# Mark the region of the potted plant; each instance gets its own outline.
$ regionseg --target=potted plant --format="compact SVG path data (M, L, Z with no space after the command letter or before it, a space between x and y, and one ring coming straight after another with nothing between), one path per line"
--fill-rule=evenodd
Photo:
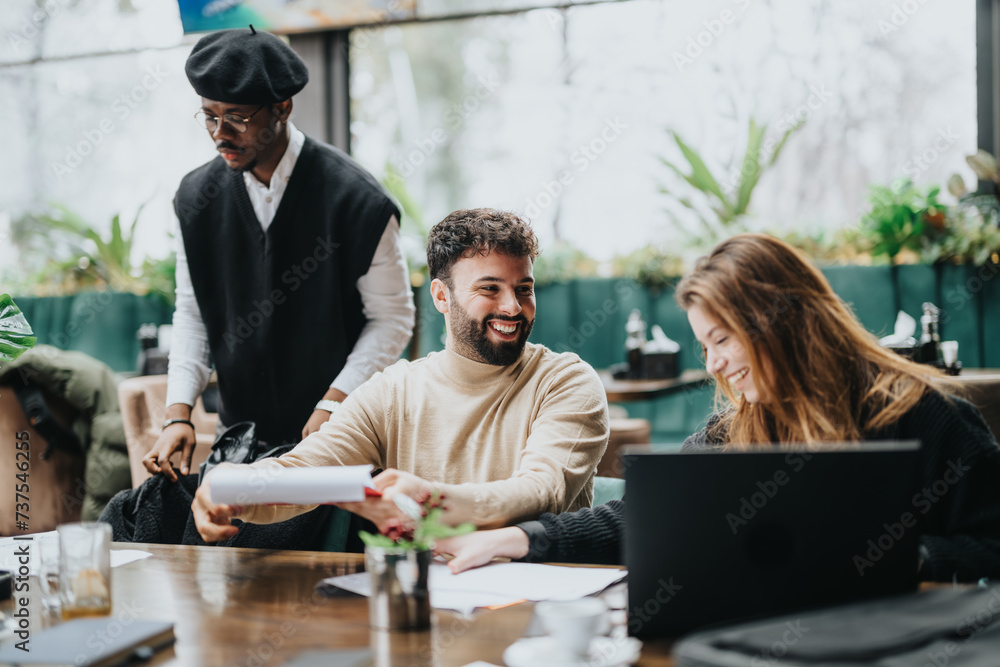
M745 151L742 157L734 155L732 162L735 173L731 178L719 177L713 174L700 154L675 132L670 133L687 165L682 166L662 157L661 162L691 187L687 193L668 186L661 187L660 192L690 210L700 223L699 231L694 234L687 232L685 226L670 209L665 212L674 220L677 231L688 234L687 244L697 248L706 248L731 235L745 230L744 220L748 212L753 193L763 173L773 166L792 134L802 127L801 122L787 129L779 137L766 140L768 125L762 124L750 117Z
M15 360L22 354L35 345L36 339L26 319L8 294L0 294L0 362L10 362Z
M429 567L433 554L433 546L436 539L455 536L474 531L475 525L468 523L453 527L442 522L444 495L427 496L421 504L404 495L396 495L393 500L410 519L411 523L391 525L384 535L360 531L359 535L365 544L365 566L370 578L369 617L372 628L387 630L415 630L430 627Z

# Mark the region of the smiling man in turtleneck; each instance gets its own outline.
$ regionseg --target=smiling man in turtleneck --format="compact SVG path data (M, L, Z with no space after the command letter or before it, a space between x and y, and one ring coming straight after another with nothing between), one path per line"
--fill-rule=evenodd
M384 529L402 518L391 497L400 492L418 500L435 491L445 494L448 523L474 522L478 527L496 527L534 518L545 512L561 512L591 506L594 471L608 441L607 402L597 372L573 353L558 353L527 341L536 314L532 269L539 247L529 224L510 213L485 208L453 212L431 230L427 247L431 294L435 308L446 316L446 349L413 362L399 361L352 392L327 423L283 456L250 464L255 468L370 464L386 470L374 480L383 497L342 505ZM234 518L253 523L277 523L312 509L306 506L225 506L210 502L211 473L197 492L192 508L200 535L209 542L232 537L239 529L229 521Z

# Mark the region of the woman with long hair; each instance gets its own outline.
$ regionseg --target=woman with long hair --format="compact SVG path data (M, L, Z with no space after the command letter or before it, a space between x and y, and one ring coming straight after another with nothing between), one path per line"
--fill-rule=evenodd
M675 295L704 351L706 367L716 382L717 411L704 428L684 441L683 451L750 450L779 443L804 443L820 447L825 442L921 439L921 485L929 488L957 465L962 473L943 496L925 504L919 558L913 559L922 580L952 581L1000 576L1000 447L974 406L947 393L949 384L938 370L908 360L880 346L833 290L823 275L800 251L777 239L761 234L742 234L723 241L679 283ZM620 563L623 531L623 501L561 515L544 515L537 521L442 541L437 551L454 556L450 565L455 572L485 563L497 556L531 560L604 563Z

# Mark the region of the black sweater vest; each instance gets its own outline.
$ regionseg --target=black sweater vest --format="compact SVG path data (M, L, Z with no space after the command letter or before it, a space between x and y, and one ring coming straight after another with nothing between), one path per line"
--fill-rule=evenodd
M174 201L195 294L219 380L221 421L228 426L244 420L256 422L258 438L267 442L296 441L316 404L343 366L366 322L356 281L367 272L389 218L400 213L375 179L340 150L307 138L272 223L265 233L256 217L241 174L228 169L220 156L188 174L182 181Z

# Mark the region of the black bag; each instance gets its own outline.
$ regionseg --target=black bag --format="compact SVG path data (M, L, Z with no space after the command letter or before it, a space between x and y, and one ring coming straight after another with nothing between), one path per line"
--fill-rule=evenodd
M198 485L200 486L206 475L218 464L224 462L239 464L247 464L266 458L280 456L293 448L296 443L278 445L274 446L257 440L255 422L246 421L235 424L228 428L216 439L209 457L199 467Z
M1000 589L1000 585L985 589L969 587L939 589L770 618L734 626L699 631L681 640L673 650L677 667L805 667L822 665L826 667L917 667L928 665L940 667L995 666L1000 664L1000 621Z

